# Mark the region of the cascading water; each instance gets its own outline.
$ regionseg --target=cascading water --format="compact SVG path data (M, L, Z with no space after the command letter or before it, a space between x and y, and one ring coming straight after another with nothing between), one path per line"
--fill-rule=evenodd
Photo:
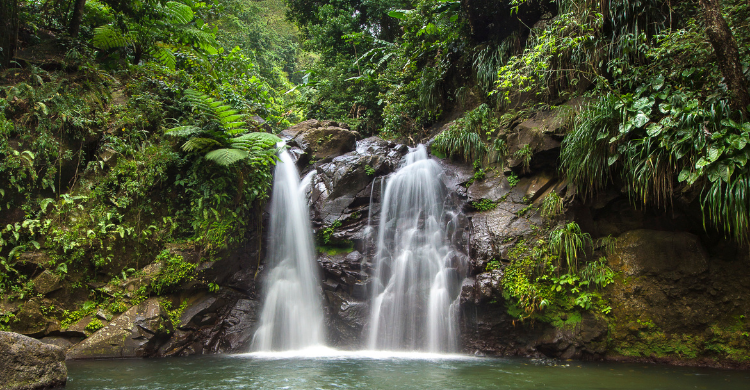
M323 344L324 337L323 316L321 298L318 292L319 277L316 267L312 232L309 220L309 213L304 194L306 185L301 185L298 172L289 153L282 151L275 169L273 191L271 202L269 240L267 263L271 268L267 278L264 291L265 299L260 316L260 325L253 337L252 346L253 351L274 351L297 350ZM302 181L309 184L310 174Z
M446 204L447 193L440 179L442 171L439 165L428 157L425 147L420 145L406 156L405 164L388 180L383 198L377 245L374 261L375 267L369 335L369 349L406 350L424 350L432 352L449 352L455 350L457 336L456 327L457 289L456 257L449 238L449 231L455 231L455 215Z

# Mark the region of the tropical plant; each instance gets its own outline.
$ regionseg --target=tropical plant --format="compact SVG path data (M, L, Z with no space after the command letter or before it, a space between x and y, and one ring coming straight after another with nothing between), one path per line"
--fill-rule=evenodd
M98 27L94 30L93 45L97 48L105 50L120 48L131 48L133 53L133 64L139 64L144 54L148 54L165 66L171 69L175 69L177 60L176 53L180 52L193 57L200 57L206 54L217 54L216 43L213 32L207 31L208 26L201 21L195 25L191 24L195 17L193 10L190 6L176 1L169 1L163 4L159 2L147 2L142 5L139 14L143 16L139 18L126 18L123 23L109 24Z
M570 222L562 227L554 230L550 233L549 240L549 246L554 253L560 258L564 258L566 262L565 264L570 272L576 272L578 268L578 262L580 257L585 257L587 248L588 249L594 245L590 235L581 231L580 226L574 222Z
M167 130L166 134L171 136L189 138L182 146L182 151L203 154L207 160L212 161L222 166L228 166L243 160L251 166L266 166L274 163L277 153L277 144L282 140L273 134L262 132L250 132L246 127L247 123L241 120L244 116L225 103L193 90L188 90L185 94L187 100L203 119L203 126L188 125L175 127Z
M545 197L542 203L541 211L541 215L546 218L553 218L563 214L565 210L564 201L554 190Z

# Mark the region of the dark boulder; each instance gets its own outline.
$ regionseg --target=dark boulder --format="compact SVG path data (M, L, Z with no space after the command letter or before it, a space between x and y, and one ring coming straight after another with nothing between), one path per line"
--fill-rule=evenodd
M356 141L359 137L359 133L349 130L346 124L329 121L320 121L313 119L302 122L283 131L278 135L285 140L290 147L295 148L292 152L301 168L311 162L328 161L333 158L355 150Z
M32 390L55 389L64 387L67 381L67 369L65 365L65 353L63 349L20 334L0 331L0 382L5 390Z

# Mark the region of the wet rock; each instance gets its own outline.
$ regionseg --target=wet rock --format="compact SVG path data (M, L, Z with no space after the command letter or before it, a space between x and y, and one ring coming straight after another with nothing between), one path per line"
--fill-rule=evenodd
M622 271L626 276L657 275L664 278L679 279L683 276L696 276L708 270L708 254L696 235L684 232L668 232L648 230L634 230L624 234L617 239L615 251L610 257L610 263Z
M397 169L403 156L409 150L404 146L388 142L376 137L371 137L357 142L356 150L334 158L329 162L320 163L315 166L317 173L311 183L312 220L314 228L325 228L340 220L341 225L334 233L334 238L339 241L352 240L363 241L369 212L373 210L377 211L382 183L382 176L389 174ZM370 205L371 194L375 198L376 204Z
M290 146L298 147L305 155L297 153L296 157L299 165L304 166L311 161L325 161L337 156L353 151L355 147L356 140L359 136L357 132L350 131L346 125L330 121L319 121L314 119L302 122L288 129L284 130L280 133L280 137L286 140Z
M471 237L471 248L472 258L478 268L478 272L482 272L487 262L493 259L498 260L505 257L504 250L513 243L516 237L522 237L532 233L532 225L527 218L517 215L525 206L521 204L506 202L498 205L495 209L475 214L471 220L472 229L473 233Z
M226 350L231 351L237 351L243 348L249 347L252 337L254 333L260 310L260 303L256 301L247 299L238 299L227 316L223 321L222 344L226 345Z
M161 343L168 335L171 330L171 324L166 313L161 306L156 298L150 298L139 305L132 307L103 328L95 332L92 336L71 348L67 354L67 359L117 358L140 357L153 356Z
M496 202L501 199L502 199L510 192L511 188L504 174L493 171L485 179L475 181L468 189L467 193L469 201L479 201L483 199L487 199Z
M590 313L584 313L582 317L581 322L574 326L561 328L547 327L545 333L534 342L535 348L547 356L561 359L601 357L606 351L607 347L607 322L603 319L597 317Z
M46 269L42 274L33 279L34 288L37 293L44 295L62 288L62 278L61 278Z
M82 340L82 338L75 338L56 336L47 336L49 337L44 337L39 340L42 342L48 344L54 345L66 350L70 348Z
M39 337L44 335L51 321L42 314L40 304L36 299L24 302L16 316L15 320L10 323L10 330L14 332L26 335Z
M480 274L475 277L474 292L474 300L476 304L485 303L502 296L502 288L501 281L503 274L502 270L496 269L489 272L485 272Z
M5 390L32 390L53 389L64 387L67 381L67 369L65 365L65 354L62 348L39 341L19 334L0 331L0 382Z
M25 252L20 255L14 266L19 272L28 275L33 275L44 269L51 260L51 258L46 254L42 252L35 252Z

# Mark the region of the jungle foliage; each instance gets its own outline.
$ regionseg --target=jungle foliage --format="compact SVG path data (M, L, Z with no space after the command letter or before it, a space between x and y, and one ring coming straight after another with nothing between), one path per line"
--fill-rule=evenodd
M279 139L273 133L297 120L295 111L289 109L289 76L295 69L298 50L296 27L282 19L285 7L278 1L259 2L236 0L202 2L150 0L131 2L86 0L77 36L67 35L71 15L60 10L77 2L64 0L42 2L19 0L19 48L16 59L0 70L0 272L0 294L11 300L41 299L31 280L46 269L74 292L84 290L88 305L49 309L48 314L69 325L98 308L115 314L151 295L166 295L179 283L194 277L196 266L164 247L194 250L211 259L244 241L246 233L260 223L258 211L267 197ZM125 280L144 277L142 268L151 262L163 264L161 272L129 298L116 291ZM30 56L23 50L35 44L38 55ZM31 263L30 254L39 254L42 261ZM275 18L277 25L269 28L266 17ZM91 287L107 281L105 288Z

